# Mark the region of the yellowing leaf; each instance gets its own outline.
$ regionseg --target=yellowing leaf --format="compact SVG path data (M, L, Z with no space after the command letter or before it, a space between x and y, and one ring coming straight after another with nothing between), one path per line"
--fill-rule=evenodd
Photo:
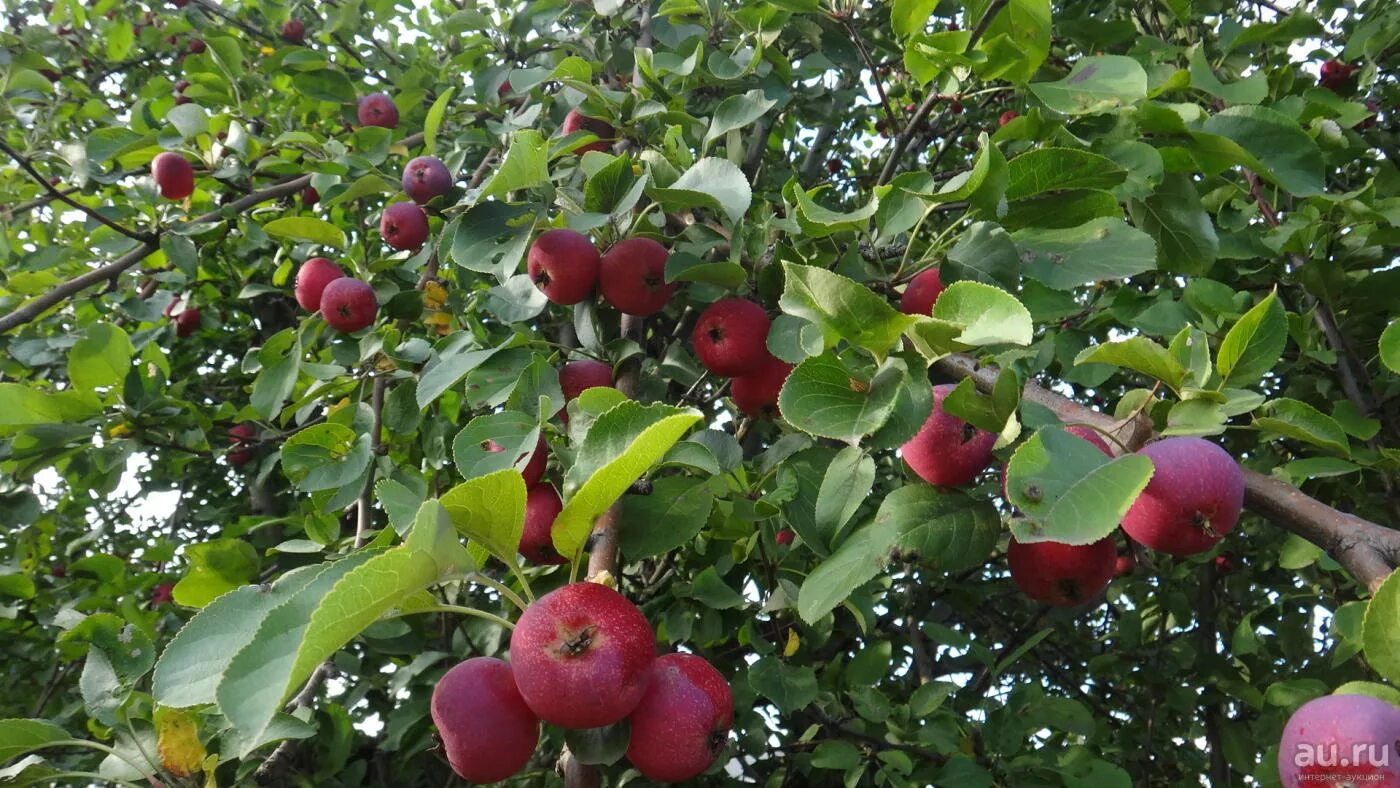
M186 777L201 769L207 753L198 736L198 727L194 714L185 710L158 707L154 715L157 731L157 749L162 766L177 777Z
M800 638L795 629L789 629L786 642L783 651L783 657L790 657L794 655L800 647Z
M423 304L425 309L436 311L442 309L445 304L448 295L445 287L437 281L429 280L425 285L423 289Z

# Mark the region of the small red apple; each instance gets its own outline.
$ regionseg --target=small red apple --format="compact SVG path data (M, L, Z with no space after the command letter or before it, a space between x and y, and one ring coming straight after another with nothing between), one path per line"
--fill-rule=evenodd
M775 535L775 543L780 546L789 546L795 541L795 531L785 528L778 531Z
M1214 563L1217 573L1221 576L1227 576L1234 573L1237 568L1233 557L1230 553L1226 552L1219 555L1214 558Z
M532 563L539 565L552 565L566 563L566 559L555 549L552 538L552 527L562 508L562 500L552 484L537 484L529 489L526 502L524 524L519 547L520 554Z
M548 456L548 444L542 434L521 473L527 488L533 488L540 482L547 468ZM494 441L487 441L486 450L493 453L504 451L504 447ZM519 456L515 459L518 463Z
M747 375L733 378L731 384L730 395L736 406L744 413L755 418L775 418L779 416L778 397L783 386L794 366L769 355L757 370Z
M201 323L201 311L197 308L187 307L174 318L177 336L181 338L185 338L193 334L199 327Z
M295 298L301 307L310 312L318 311L321 306L322 294L329 283L344 276L343 270L331 260L323 257L314 257L305 261L297 271L294 288Z
M400 250L410 250L419 248L427 239L429 228L427 216L421 207L411 202L399 202L387 206L382 214L380 228L382 237L390 247Z
M919 476L931 484L950 487L960 486L971 482L991 461L996 435L973 427L942 409L941 404L955 387L949 383L933 387L934 405L929 416L917 434L900 448L902 457Z
M591 296L598 281L601 260L596 248L586 236L569 229L557 228L545 231L532 245L527 256L527 272L536 286L553 303L560 305L573 305Z
M179 200L186 198L194 191L194 175L192 165L180 154L169 150L156 155L151 163L151 174L162 196L168 199Z
M1152 459L1154 472L1146 487L1128 510L1122 522L1123 530L1134 540L1152 549L1176 555L1189 555L1205 551L1223 539L1237 524L1243 501L1243 474L1235 460L1218 445L1197 437L1171 437L1146 445L1138 453Z
M430 713L441 737L448 760L454 772L463 779L473 783L493 783L514 776L527 765L535 750L539 737L539 720L526 704L517 688L510 664L499 659L488 657L474 657L456 665L439 680L432 693Z
M1003 127L1019 116L1017 112L1013 110L1007 110L1000 115L998 119L999 127Z
M1012 579L1023 593L1035 600L1057 606L1077 606L1095 597L1103 590L1114 575L1118 558L1112 537L1106 537L1088 545L1071 545L1055 542L1022 543L1012 537L1007 553Z
M357 119L362 126L378 126L391 129L398 127L399 114L396 106L391 98L386 94L381 92L372 94L359 98L357 106Z
M452 176L441 160L432 156L422 156L413 159L406 165L402 177L402 187L406 194L416 203L425 204L434 198L448 192L452 185Z
M314 206L319 200L320 196L318 191L314 187L308 186L302 190L300 197L304 205L308 207Z
M578 359L564 364L559 371L559 383L566 401L573 401L586 389L598 387L614 387L613 371L611 365L592 359Z
M250 444L255 444L257 437L257 430L253 425L240 423L231 428L229 433L231 442L233 447L226 453L226 458L233 467L242 467L254 457L254 447Z
M281 36L285 41L295 44L302 44L305 39L305 26L303 22L297 19L291 19L283 24L281 30Z
M182 92L192 85L187 79L179 79L174 85L174 90L177 92Z
M919 272L908 283L901 297L899 310L905 314L930 316L933 305L945 288L942 283L939 269L935 267Z
M718 300L705 309L697 321L692 333L692 342L697 356L703 365L714 374L729 377L742 376L757 371L769 357L766 341L771 325L765 310L758 304L743 298L731 297Z
M725 749L734 716L732 691L724 676L706 660L693 654L672 653L656 658L652 666L649 686L636 708L629 717L630 739L626 754L629 761L646 778L661 782L681 782L693 779L706 770Z
M326 323L332 328L342 333L354 333L374 323L377 312L377 300L371 285L358 279L341 276L324 285L318 309Z
M668 284L665 279L665 268L668 256L666 248L653 239L638 237L628 239L613 245L602 257L599 270L599 288L605 300L624 314L635 316L647 316L661 311L677 288L675 283Z
M201 39L192 39L188 45L188 52L195 54L199 54L205 52L207 48L206 43Z
M157 584L152 590L148 603L148 608L153 609L163 605L167 604L173 600L173 583L167 583Z
M600 140L579 147L575 152L580 156L589 151L607 152L615 138L616 132L613 126L603 120L582 115L576 107L568 112L562 125L562 132L566 135L579 131L586 131L595 134Z
M1135 561L1131 553L1126 553L1118 556L1115 561L1114 572L1116 576L1121 577L1130 575L1135 571L1136 565Z

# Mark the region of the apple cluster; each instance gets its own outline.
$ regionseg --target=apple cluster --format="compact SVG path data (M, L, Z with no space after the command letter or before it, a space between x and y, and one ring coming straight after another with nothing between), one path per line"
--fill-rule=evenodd
M601 293L605 301L625 315L644 317L661 311L674 293L677 285L665 281L665 268L669 253L663 245L649 237L633 237L614 244L602 255L587 236L568 228L554 228L544 232L533 243L527 255L527 270L531 279L550 302L560 305L573 305L592 297L596 291Z
M617 591L596 582L568 584L539 598L524 610L511 635L508 661L485 657L470 658L449 670L436 685L431 700L431 714L454 772L470 782L493 782L508 778L526 767L537 746L541 721L567 729L599 728L627 721L630 732L626 758L646 778L667 783L688 780L708 769L725 749L733 719L732 691L722 674L701 657L683 652L656 656L655 634L641 611Z
M766 346L771 322L762 306L752 301L736 297L727 297L714 302L702 312L692 331L692 343L697 357L709 372L718 376L731 378L730 397L740 410L754 418L775 417L780 415L778 404L779 393L794 367L772 355Z

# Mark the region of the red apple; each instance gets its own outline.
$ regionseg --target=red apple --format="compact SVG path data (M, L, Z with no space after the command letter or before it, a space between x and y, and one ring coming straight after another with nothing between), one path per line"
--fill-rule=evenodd
M586 131L595 134L600 140L579 147L575 153L581 156L585 153L591 151L606 152L611 146L616 134L614 127L606 121L582 115L577 108L573 108L567 114L562 126L563 135L567 135L577 131Z
M301 198L304 205L308 207L314 206L319 200L319 193L314 187L308 186L301 191Z
M1007 553L1012 579L1023 593L1035 600L1057 606L1077 606L1097 596L1114 576L1117 562L1116 550L1112 538L1106 537L1092 544L1079 546L1052 542L1021 543L1012 537Z
M361 97L358 101L357 108L357 119L362 126L378 126L391 129L398 127L399 115L396 105L387 94L380 92Z
M779 416L778 398L782 388L794 366L769 355L759 369L747 375L733 378L731 382L730 395L736 406L744 413L755 418L775 418Z
M521 471L526 487L531 489L540 482L547 468L548 454L548 444L542 434L538 440L535 448ZM487 441L487 451L494 452L504 452L504 447L494 441ZM515 459L518 463L519 456Z
M194 175L192 165L179 153L167 151L156 155L151 163L151 174L163 197L174 200L181 200L191 195L194 190Z
M399 202L387 206L382 214L380 228L382 237L390 247L400 250L411 250L419 248L427 239L429 228L427 216L421 207L411 202Z
M938 268L929 268L915 275L906 286L900 301L900 311L906 314L930 316L933 305L944 289Z
M725 749L734 716L732 691L723 675L704 659L693 654L671 653L657 658L652 665L650 683L640 702L629 717L630 739L626 754L629 761L647 779L662 782L680 782L693 779L706 770Z
M536 286L553 303L560 305L572 305L590 297L597 283L601 261L596 248L586 236L569 229L557 228L545 231L532 245L527 256L527 272Z
M305 37L305 28L304 23L297 19L291 19L283 24L281 30L281 36L285 41L295 44L303 44Z
M1132 574L1135 570L1135 561L1131 553L1126 553L1116 557L1114 570L1115 576L1122 577Z
M566 401L573 401L586 389L598 387L614 387L613 371L611 365L592 359L578 359L564 364L559 371L559 383Z
M1327 695L1307 702L1297 709L1285 724L1278 751L1278 770L1283 788L1359 788L1366 785L1381 788L1400 788L1400 762L1396 742L1400 742L1400 708L1377 698L1366 695Z
M1013 110L1007 110L1000 115L998 119L999 127L1003 127L1019 116L1017 112Z
M173 583L166 583L157 584L152 590L148 603L148 607L152 609L167 604L173 600Z
M452 176L441 160L432 156L422 156L413 159L406 165L402 177L402 187L406 194L416 203L425 204L435 197L448 193L452 186Z
M990 462L997 435L973 427L942 409L941 403L956 386L949 384L933 387L934 404L930 414L917 434L900 448L902 457L920 477L931 484L950 487L963 485L972 481Z
M178 337L183 338L190 336L198 329L201 323L201 311L197 308L186 307L185 309L175 316L174 320Z
M342 269L332 261L323 257L314 257L305 261L297 271L294 288L295 298L301 307L310 312L318 311L321 306L322 294L329 283L344 276Z
M677 288L675 283L668 284L665 280L665 269L668 253L664 246L652 239L639 237L625 240L613 245L602 257L599 270L599 287L604 298L622 313L634 316L647 316L661 311Z
M441 737L448 760L454 772L463 779L475 783L491 783L507 779L522 770L532 757L539 738L539 720L525 703L516 685L511 666L502 660L488 657L474 657L456 665L439 680L433 691L430 706L431 717Z
M1214 563L1217 573L1221 576L1227 576L1233 573L1237 569L1232 555L1227 552L1219 555L1214 558Z
M342 333L354 333L374 323L377 312L377 301L374 291L369 284L358 279L342 276L331 281L324 286L319 306L319 310L323 318L330 327Z
M231 428L229 433L231 442L233 447L226 453L226 458L233 467L242 467L254 457L254 447L257 437L257 431L255 427L249 424L238 424Z
M596 728L619 722L635 709L646 690L655 656L655 635L640 610L618 592L599 583L581 582L564 586L539 598L522 613L510 638L510 656L518 688L531 710L544 721L566 728Z
M746 375L759 369L769 357L766 342L771 323L764 309L752 301L743 298L731 297L714 302L700 316L692 332L692 342L697 356L703 365L713 374L730 377Z
M1176 555L1190 555L1208 550L1236 526L1241 510L1243 498L1243 474L1235 460L1217 444L1195 437L1171 437L1148 445L1137 452L1152 460L1155 470L1147 486L1128 510L1122 522L1123 530L1134 540L1152 549Z
M205 52L207 48L206 43L201 39L192 39L188 45L188 52L195 54L199 54Z
M532 563L539 565L552 565L566 563L566 559L555 549L552 538L552 527L562 508L562 499L551 484L537 484L529 489L526 503L524 525L519 546L519 553Z
M780 546L789 546L795 541L795 531L786 528L778 531L775 535L775 543Z

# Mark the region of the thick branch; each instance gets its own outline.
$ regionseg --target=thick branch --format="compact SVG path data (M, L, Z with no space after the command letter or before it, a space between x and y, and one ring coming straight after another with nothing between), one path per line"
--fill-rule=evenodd
M1353 515L1341 512L1307 495L1298 489L1273 477L1244 468L1245 504L1247 508L1278 526L1302 537L1322 548L1373 593L1400 562L1400 532ZM1123 445L1138 446L1152 435L1150 423L1140 417L1125 424L1109 415L1098 412L1032 383L1027 383L1022 394L1023 398L1049 408L1065 421L1089 424L1113 431ZM990 392L1000 370L991 366L979 367L973 357L963 354L953 354L935 363L932 368L939 374L954 379L971 378L979 389Z

